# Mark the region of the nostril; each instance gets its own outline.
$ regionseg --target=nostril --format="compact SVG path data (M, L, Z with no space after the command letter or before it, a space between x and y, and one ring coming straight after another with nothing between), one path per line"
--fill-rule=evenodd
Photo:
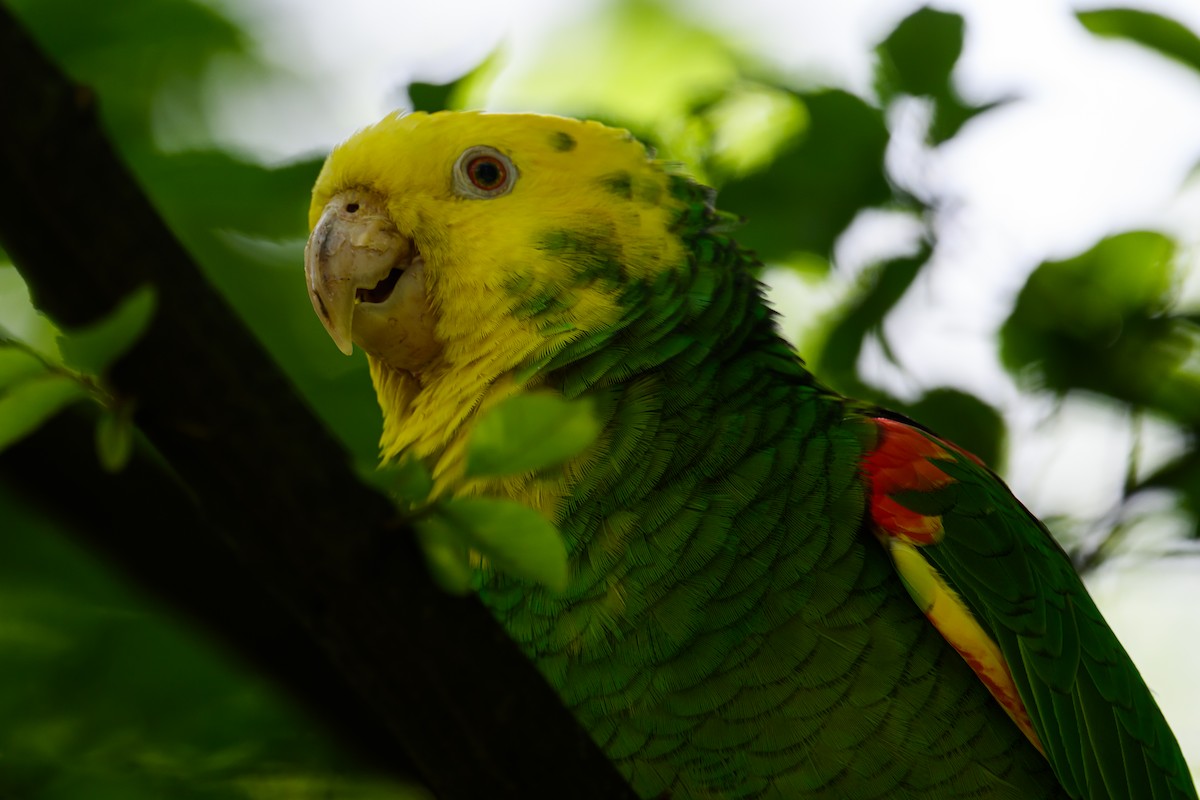
M356 213L359 209L359 203L353 202L346 205L345 208L346 212L351 213Z

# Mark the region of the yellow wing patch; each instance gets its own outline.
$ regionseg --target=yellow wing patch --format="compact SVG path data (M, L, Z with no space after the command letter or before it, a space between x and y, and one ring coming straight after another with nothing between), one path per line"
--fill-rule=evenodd
M874 533L887 550L910 596L947 642L958 652L1029 740L1046 755L1018 692L1010 670L997 644L975 618L970 609L921 551L922 547L936 545L945 535L941 515L916 513L896 501L891 494L904 491L932 491L949 485L954 480L930 460L953 460L952 447L896 420L879 418L874 420L879 438L877 445L865 458L863 468L871 490L871 516Z
M1012 675L997 645L980 625L962 600L914 545L883 534L882 539L910 595L929 620L964 659L1030 741L1045 755L1026 709L1017 692Z

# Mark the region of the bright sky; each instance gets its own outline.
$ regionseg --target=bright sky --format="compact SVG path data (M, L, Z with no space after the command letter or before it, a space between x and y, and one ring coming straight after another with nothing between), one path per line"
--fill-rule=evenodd
M865 354L869 368L893 391L905 397L939 384L963 387L1003 408L1012 435L1008 475L1015 491L1038 513L1095 516L1118 493L1126 454L1133 441L1131 421L1092 401L1071 400L1064 412L1019 392L997 362L993 336L1028 274L1042 259L1075 255L1109 232L1142 226L1167 229L1193 249L1200 234L1200 189L1180 193L1179 180L1200 160L1200 75L1128 43L1096 41L1077 24L1064 0L1010 0L1000 3L948 0L937 6L966 15L968 39L955 79L964 98L977 103L1020 98L974 123L948 144L931 153L914 140L921 119L919 106L893 117L897 140L888 162L898 179L922 195L940 197L939 257L886 323L902 369L887 363L878 349ZM446 81L471 67L504 41L511 74L520 74L553 35L598 2L451 0L346 0L337 4L314 0L223 0L223 9L257 33L263 56L285 68L265 81L249 79L227 62L214 64L211 113L222 140L273 162L323 150L405 101L398 89L412 80ZM1167 561L1125 560L1107 568L1091 582L1098 601L1157 693L1198 775L1200 760L1200 632L1193 613L1200 604L1200 558ZM901 0L743 0L696 0L685 6L785 69L866 93L871 82L870 48L918 3ZM838 251L845 287L866 258L905 236L904 224L877 214L860 222ZM786 315L835 303L838 289L816 292L793 273L774 272L777 303ZM1147 423L1143 432L1148 460L1164 459L1179 446L1177 431ZM1200 29L1200 5L1192 0L1163 0L1142 4ZM526 102L502 74L487 104L500 109ZM1150 522L1160 534L1177 529L1180 522L1159 509ZM185 147L187 136L163 120L163 138ZM1193 279L1190 303L1200 304L1200 279Z

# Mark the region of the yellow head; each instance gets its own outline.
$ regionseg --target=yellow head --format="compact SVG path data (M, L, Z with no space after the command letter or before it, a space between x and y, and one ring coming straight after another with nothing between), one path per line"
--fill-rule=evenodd
M385 420L381 445L385 458L407 451L437 459L439 473L452 466L467 421L476 412L538 380L534 367L574 340L614 325L626 311L620 304L620 287L677 267L686 256L673 228L682 203L670 195L670 177L628 133L597 124L550 116L444 112L436 114L394 114L351 137L331 153L314 188L305 268L315 309L338 346L349 354L352 340L368 353Z

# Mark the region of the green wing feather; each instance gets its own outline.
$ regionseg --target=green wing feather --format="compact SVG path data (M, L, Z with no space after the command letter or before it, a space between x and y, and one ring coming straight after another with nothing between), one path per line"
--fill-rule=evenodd
M951 480L937 489L897 491L890 498L916 514L941 518L942 534L936 543L920 549L993 637L1008 664L1019 693L1061 784L1075 798L1197 798L1196 791L1182 754L1158 706L1127 653L1101 615L1067 557L1040 522L1012 494L996 475L973 459L947 446L943 456L928 459Z
M819 386L778 333L750 272L750 257L715 228L706 193L680 219L680 234L696 258L651 283L626 285L620 299L628 314L604 335L603 347L583 337L542 365L545 383L568 396L589 395L604 429L588 467L575 471L558 519L571 558L571 586L560 596L501 574L480 575L480 594L642 796L706 800L820 799L1061 800L1065 797L1048 765L907 598L883 551L865 529L867 498L859 461L871 438L841 398ZM700 189L681 179L674 187L684 195Z

